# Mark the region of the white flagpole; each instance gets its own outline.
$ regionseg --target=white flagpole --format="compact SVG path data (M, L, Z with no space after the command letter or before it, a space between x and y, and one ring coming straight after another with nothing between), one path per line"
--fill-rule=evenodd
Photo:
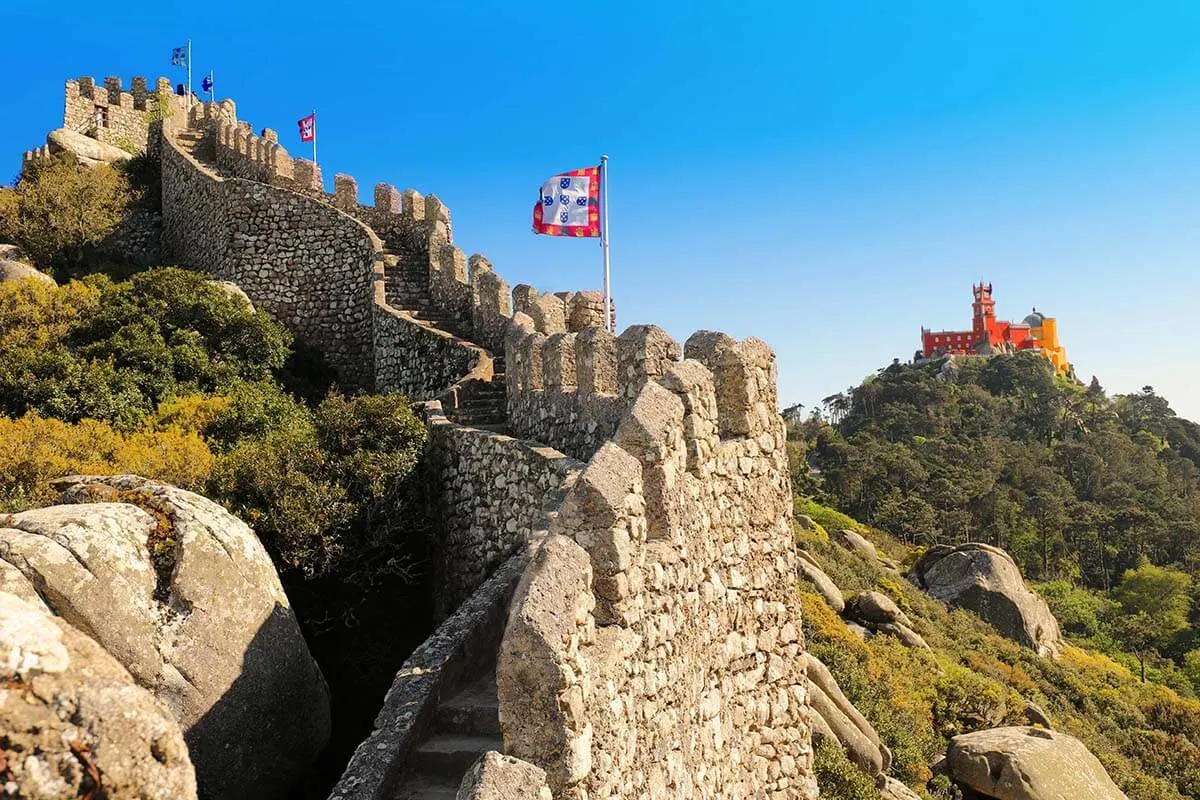
M189 108L192 104L192 63L191 44L190 39L187 42L187 104Z
M315 166L317 163L317 139L316 116L315 107L312 112L313 120L313 160Z
M611 306L609 241L608 206L608 155L602 155L600 166L601 188L601 209L602 217L601 240L603 255L604 320L605 328L611 332L615 333L615 326L612 321Z

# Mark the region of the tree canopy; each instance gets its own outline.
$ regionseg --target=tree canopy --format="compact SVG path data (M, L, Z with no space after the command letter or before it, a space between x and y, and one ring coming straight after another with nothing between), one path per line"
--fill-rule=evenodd
M1049 363L1032 353L981 359L955 359L917 365L892 364L856 387L826 399L827 418L815 414L793 428L793 449L803 451L807 469L796 476L797 488L914 544L985 541L1009 550L1030 577L1046 580L1065 577L1095 588L1110 589L1146 558L1153 564L1190 569L1200 555L1200 426L1176 416L1167 402L1149 387L1136 394L1108 398L1097 380L1087 387L1054 375Z

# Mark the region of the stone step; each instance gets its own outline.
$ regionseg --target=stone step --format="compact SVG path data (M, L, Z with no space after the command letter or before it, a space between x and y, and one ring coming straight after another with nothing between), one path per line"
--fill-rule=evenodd
M503 398L471 398L459 406L459 409L466 412L471 412L494 411L502 409L506 406Z
M492 409L470 409L458 408L449 411L450 416L456 421L465 422L474 422L489 423L502 421L506 421L506 414L504 410L500 408Z
M439 775L430 775L418 774L410 777L393 796L393 800L455 800L461 779L456 780L452 778Z
M495 675L489 672L467 687L456 696L440 704L437 711L437 727L439 732L449 734L484 735L500 736L499 713Z
M417 747L413 755L413 762L415 769L424 774L461 778L468 768L484 753L489 750L503 751L503 742L499 736L470 736L437 734L427 740Z

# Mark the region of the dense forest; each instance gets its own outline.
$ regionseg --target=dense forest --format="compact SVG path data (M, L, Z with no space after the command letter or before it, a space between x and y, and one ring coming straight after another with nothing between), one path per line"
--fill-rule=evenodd
M1031 353L985 359L955 358L912 365L892 364L853 389L826 398L823 411L801 419L790 409L794 480L798 493L837 508L914 546L979 540L1007 549L1048 599L1068 632L1109 652L1128 651L1150 661L1151 675L1180 684L1176 667L1186 669L1200 686L1200 652L1196 652L1197 587L1192 580L1200 555L1200 426L1176 416L1166 401L1147 386L1140 393L1109 397L1095 378L1086 386L1054 374L1047 361Z

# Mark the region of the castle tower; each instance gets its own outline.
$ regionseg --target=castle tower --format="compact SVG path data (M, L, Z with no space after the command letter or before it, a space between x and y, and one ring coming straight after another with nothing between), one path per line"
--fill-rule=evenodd
M991 331L995 320L995 302L992 296L992 285L981 283L973 286L973 329L974 339L981 340Z

